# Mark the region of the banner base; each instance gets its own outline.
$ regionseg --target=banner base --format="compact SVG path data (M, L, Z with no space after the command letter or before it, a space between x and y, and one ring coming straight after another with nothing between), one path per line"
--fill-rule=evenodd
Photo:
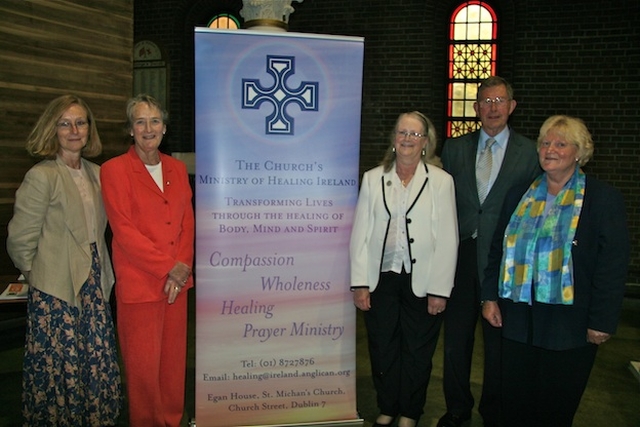
M322 422L303 423L289 424L274 424L264 425L242 426L236 426L239 427L362 427L364 423L364 419L354 419L352 420L342 420ZM192 419L189 424L189 427L197 427L195 419Z

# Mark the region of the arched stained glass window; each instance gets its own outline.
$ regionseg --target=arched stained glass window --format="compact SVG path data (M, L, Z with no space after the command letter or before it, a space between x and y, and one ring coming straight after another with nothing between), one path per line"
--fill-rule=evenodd
M490 5L482 1L464 1L452 13L449 24L449 47L447 117L447 137L457 137L476 130L480 127L473 108L479 83L486 78L496 73L497 46L497 17Z
M239 29L240 25L238 19L232 15L228 14L220 14L212 18L208 25L208 28L233 29Z

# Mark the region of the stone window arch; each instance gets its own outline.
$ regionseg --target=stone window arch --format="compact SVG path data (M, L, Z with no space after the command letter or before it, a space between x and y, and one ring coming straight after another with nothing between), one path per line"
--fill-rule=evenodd
M154 96L167 110L169 103L168 94L169 82L168 61L158 45L152 41L148 40L143 40L138 42L134 45L133 64L133 95L144 93Z
M223 29L240 29L240 23L238 19L231 14L226 13L222 13L213 17L209 22L207 26L208 28Z

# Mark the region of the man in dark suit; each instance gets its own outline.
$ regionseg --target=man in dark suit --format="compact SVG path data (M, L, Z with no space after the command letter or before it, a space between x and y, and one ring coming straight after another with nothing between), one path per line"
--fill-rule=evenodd
M474 108L482 124L481 130L445 142L442 154L443 168L454 177L460 242L454 288L444 314L444 365L443 384L447 411L438 422L437 427L455 427L463 425L470 419L474 401L470 388L470 376L475 330L480 310L480 289L492 239L506 192L515 185L529 183L541 173L536 148L533 141L516 133L507 126L508 119L516 106L511 85L504 78L493 76L481 82ZM482 319L485 359L482 397L478 408L486 427L499 425L500 415L500 329L492 327L486 320Z

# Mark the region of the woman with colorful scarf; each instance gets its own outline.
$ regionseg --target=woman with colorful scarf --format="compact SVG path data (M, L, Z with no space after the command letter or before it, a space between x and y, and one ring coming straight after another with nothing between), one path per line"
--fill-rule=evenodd
M571 426L595 359L597 348L615 332L623 299L630 249L624 202L619 191L605 183L585 174L581 167L589 161L593 153L593 139L581 119L560 115L550 117L542 125L538 139L539 160L544 173L527 188L514 188L506 197L489 258L482 289L483 315L494 327L502 328L503 419L505 427L550 426Z

